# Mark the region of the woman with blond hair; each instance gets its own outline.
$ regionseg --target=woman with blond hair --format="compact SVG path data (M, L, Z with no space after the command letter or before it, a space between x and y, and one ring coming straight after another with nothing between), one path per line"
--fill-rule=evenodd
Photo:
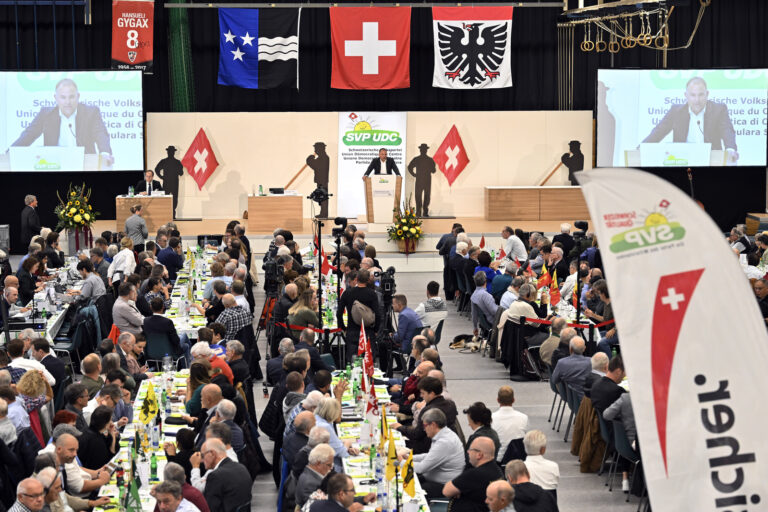
M43 434L41 419L39 411L44 405L53 399L53 392L51 387L44 377L42 371L36 370L28 370L21 378L16 385L17 397L29 415L30 421L30 426L43 447L47 444L43 441L47 438Z
M342 408L340 403L336 398L330 397L325 397L320 402L314 412L317 427L321 427L325 429L329 432L330 436L328 443L334 450L335 454L334 461L334 467L337 472L341 472L342 468L341 459L353 455L359 454L359 450L353 445L352 440L341 441L336 431L336 424L341 421Z
M318 311L318 298L315 292L310 288L299 295L295 304L289 309L287 319L289 325L297 327L290 330L292 336L297 340L305 327L320 327Z

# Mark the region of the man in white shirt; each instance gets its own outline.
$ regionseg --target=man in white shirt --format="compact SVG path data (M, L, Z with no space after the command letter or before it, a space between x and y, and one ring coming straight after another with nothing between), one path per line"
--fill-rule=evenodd
M508 309L510 305L518 299L519 293L519 289L525 282L522 276L518 276L513 278L506 292L502 296L500 300L500 306L505 309Z
M539 486L545 490L556 490L559 482L559 467L556 462L545 459L543 456L546 450L547 439L545 434L538 430L532 430L525 435L524 444L527 456L525 461L524 461L530 475L530 481Z
M515 400L513 389L509 386L505 385L500 387L497 393L497 401L500 406L498 410L492 413L492 426L499 436L500 448L497 459L501 461L510 442L515 439L523 438L528 427L528 415L514 409L513 406Z
M572 260L569 265L569 274L561 286L560 293L561 299L571 304L572 293L575 288L576 282L578 275L578 260Z
M427 300L419 304L414 310L421 321L422 325L428 325L434 329L439 322L447 317L447 307L445 302L439 295L439 284L435 281L430 281L427 286Z
M463 471L466 463L462 443L457 434L447 427L447 418L441 410L434 408L426 411L420 418L427 435L431 440L429 452L413 455L414 470L419 476L422 488L426 491L428 498L434 498L442 496L442 488L448 482L459 476ZM402 460L407 458L407 453L401 453L398 458Z
M232 282L231 291L237 304L241 306L250 314L252 313L251 308L244 294L245 292L245 286L243 281L239 280L235 280Z
M52 386L56 385L56 380L45 367L42 363L34 359L24 359L23 354L24 354L25 344L22 339L17 338L7 343L7 352L12 361L9 363L9 367L20 368L27 370L40 370L48 383Z
M521 239L514 234L514 230L509 226L505 226L501 233L502 238L505 240L504 245L504 249L507 258L513 261L516 259L521 263L528 259L528 255Z

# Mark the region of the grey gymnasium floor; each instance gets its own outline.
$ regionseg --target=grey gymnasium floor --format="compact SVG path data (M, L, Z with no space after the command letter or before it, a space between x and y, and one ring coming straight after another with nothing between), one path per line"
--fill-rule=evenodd
M563 442L565 420L560 434L556 434L547 421L552 401L552 394L548 383L529 382L521 383L511 382L502 365L477 354L462 354L449 349L448 345L455 335L472 332L471 321L464 317L459 317L449 308L449 316L445 323L439 350L446 374L449 392L456 403L465 433L469 431L465 416L460 412L475 401L482 401L494 411L497 406L495 400L497 388L508 383L515 391L516 407L529 416L529 428L542 430L548 437L547 457L559 463L561 476L558 491L558 504L561 512L578 512L627 511L636 510L639 499L633 496L629 504L625 503L625 495L620 490L611 492L604 485L605 477L580 473L577 458L570 454L570 445ZM411 305L417 305L425 296L426 284L433 279L442 283L442 273L401 273L396 276L397 292L405 294ZM274 512L276 508L276 489L270 472L257 477L253 487L252 510L262 512ZM255 392L259 418L266 401L262 397L260 382ZM263 435L260 439L265 453L270 459L273 444ZM260 289L256 299L259 311L264 299ZM263 336L259 342L261 354L265 354Z

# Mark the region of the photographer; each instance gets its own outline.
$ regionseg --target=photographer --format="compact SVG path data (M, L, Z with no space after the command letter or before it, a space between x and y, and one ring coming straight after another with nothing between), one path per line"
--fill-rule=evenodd
M345 331L346 349L346 360L350 363L357 354L361 327L361 323L364 322L366 335L370 341L378 328L378 319L375 313L378 308L378 299L374 290L367 285L371 277L367 270L359 270L357 274L356 285L346 289L338 301L338 310L337 314L339 327ZM345 308L348 314L347 325L344 325L343 315Z

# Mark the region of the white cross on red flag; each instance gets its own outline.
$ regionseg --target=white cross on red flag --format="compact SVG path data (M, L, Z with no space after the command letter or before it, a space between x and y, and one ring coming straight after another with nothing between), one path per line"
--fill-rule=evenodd
M200 190L219 165L211 145L207 137L203 128L200 128L184 157L181 161L184 166L197 184Z
M383 89L406 88L410 86L409 66L410 48L410 7L330 7L332 47L332 64L331 87L339 89Z
M451 186L470 161L464 147L462 139L455 125L453 125L449 132L434 154L434 159L440 170L446 177Z

